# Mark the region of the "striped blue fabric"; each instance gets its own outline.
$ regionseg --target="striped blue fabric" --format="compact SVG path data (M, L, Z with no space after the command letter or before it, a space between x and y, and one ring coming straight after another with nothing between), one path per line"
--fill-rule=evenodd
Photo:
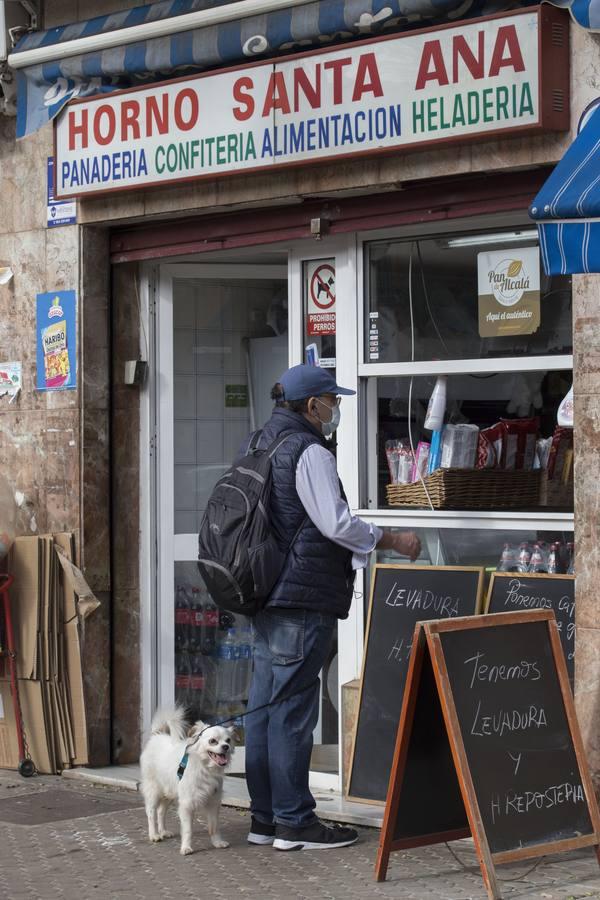
M54 117L70 99L168 79L175 76L311 48L394 31L406 30L494 13L500 10L532 5L535 0L508 0L500 4L495 0L341 0L316 0L302 5L177 33L166 37L143 40L100 52L88 53L44 65L33 65L17 70L17 136L22 137L35 131ZM135 28L142 24L228 4L232 0L166 0L25 36L14 52L64 43L82 37Z
M566 274L600 272L600 107L596 107L582 129L535 198L529 210L531 217L538 223L544 268L548 274Z

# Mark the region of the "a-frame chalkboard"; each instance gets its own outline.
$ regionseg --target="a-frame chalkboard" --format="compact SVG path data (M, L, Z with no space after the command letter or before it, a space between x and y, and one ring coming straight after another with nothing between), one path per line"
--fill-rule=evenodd
M600 862L600 816L585 758L554 613L543 609L519 613L494 614L416 624L415 632L375 872L378 882L385 879L391 852L472 835L489 898L497 900L501 897L494 865L594 845Z
M387 790L408 668L414 629L417 621L463 617L478 612L481 604L484 570L480 567L436 566L421 566L413 564L381 565L375 565L372 579L371 598L365 640L358 713L347 790L348 799L384 804Z
M571 686L574 686L574 666L576 629L575 618L575 575L539 573L531 574L493 572L491 577L485 607L485 613L513 612L537 608L554 610Z

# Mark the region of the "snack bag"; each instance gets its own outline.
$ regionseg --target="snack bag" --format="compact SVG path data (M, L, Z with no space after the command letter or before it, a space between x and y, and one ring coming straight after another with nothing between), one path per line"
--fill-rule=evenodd
M554 431L548 458L548 478L562 478L566 467L568 476L572 459L573 439L573 428L557 426Z
M481 430L479 434L476 461L476 469L499 467L502 455L504 428L499 422L493 426Z
M45 380L47 388L61 388L70 382L70 367L67 344L66 320L52 323L42 331L42 342L44 354Z
M501 419L504 432L502 463L502 468L509 470L531 470L533 466L540 423L539 417L511 420Z

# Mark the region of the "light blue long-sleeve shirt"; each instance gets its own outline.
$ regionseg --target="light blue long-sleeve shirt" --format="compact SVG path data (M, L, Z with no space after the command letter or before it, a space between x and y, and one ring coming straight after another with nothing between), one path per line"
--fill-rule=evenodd
M331 452L319 444L310 444L299 458L296 471L296 489L307 514L318 530L327 538L353 552L352 565L355 570L367 566L368 556L382 537L382 530L375 525L366 522L352 514L347 503L341 495L335 458Z

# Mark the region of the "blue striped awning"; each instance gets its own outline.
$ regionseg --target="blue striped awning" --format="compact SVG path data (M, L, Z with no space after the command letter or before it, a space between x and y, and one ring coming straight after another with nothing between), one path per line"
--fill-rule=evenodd
M17 136L22 137L35 131L55 116L70 99L160 81L180 75L340 42L362 37L475 17L530 5L534 0L349 0L318 0L189 30L182 30L167 36L132 42L123 41L123 45L17 69ZM58 45L80 38L123 30L123 34L144 24L226 5L230 0L166 0L24 36L10 58L16 60L19 53L37 48Z
M547 274L566 274L600 272L600 107L596 107L578 135L539 192L530 207L530 216L537 221L544 267Z

